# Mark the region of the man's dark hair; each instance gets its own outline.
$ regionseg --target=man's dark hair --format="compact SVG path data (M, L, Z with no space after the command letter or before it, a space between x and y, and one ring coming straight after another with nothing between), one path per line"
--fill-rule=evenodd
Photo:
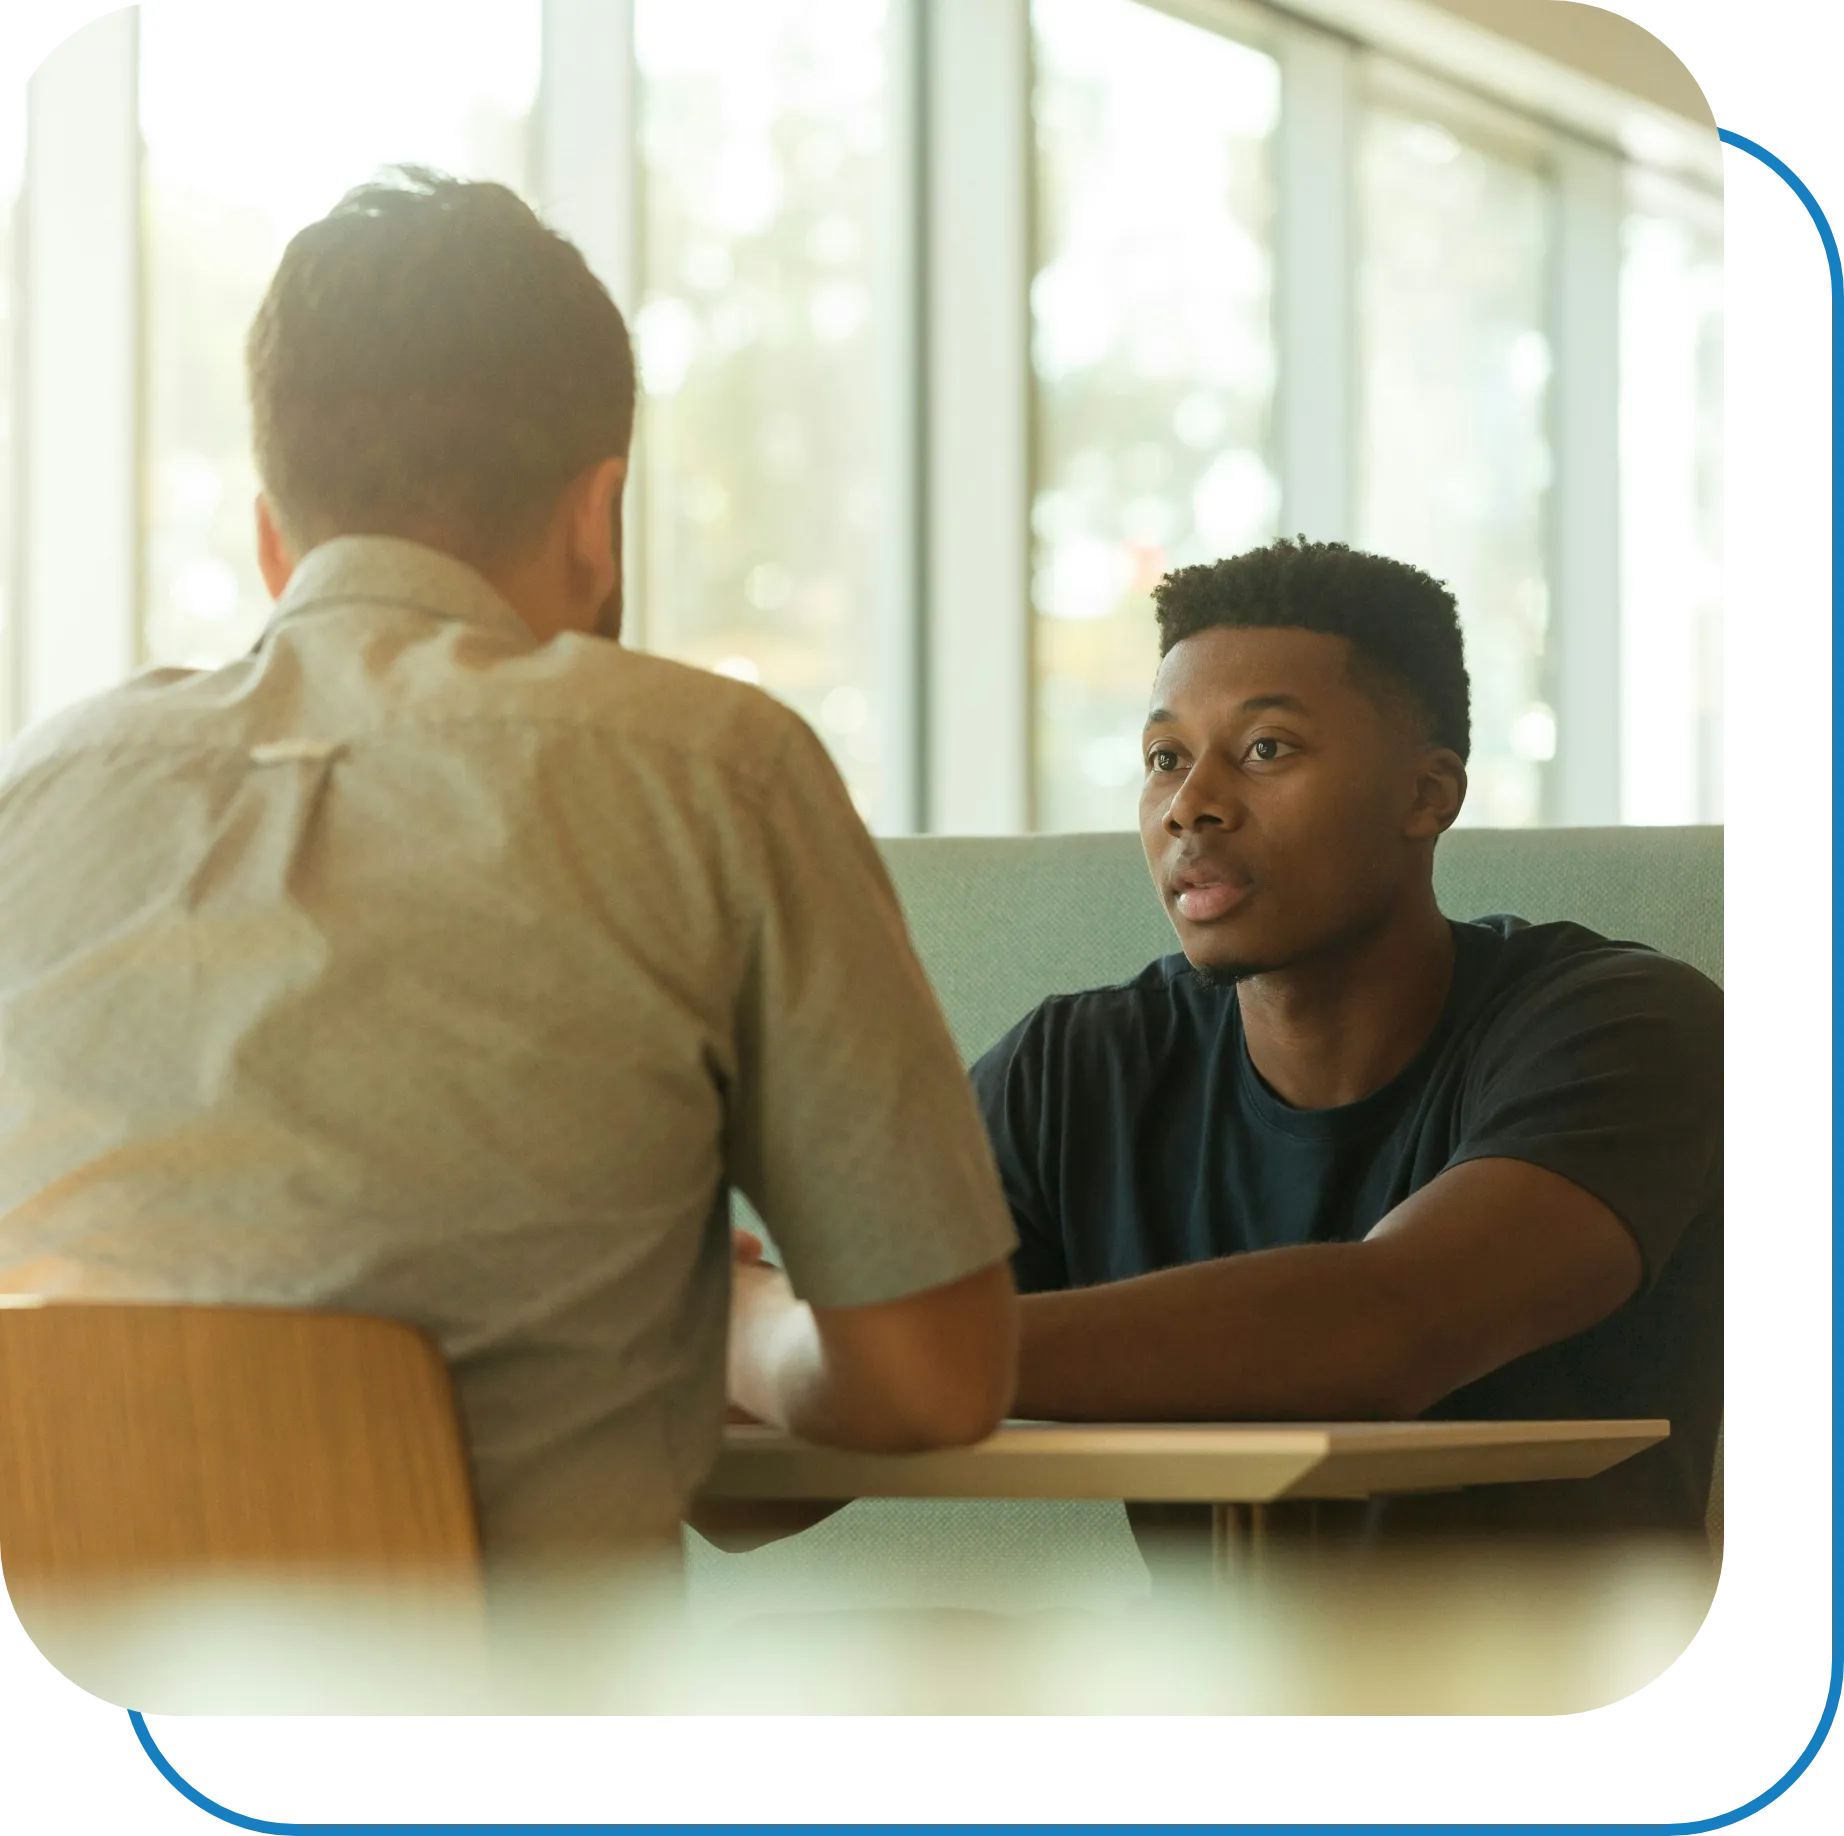
M1464 760L1470 748L1469 684L1455 599L1446 585L1411 565L1334 542L1318 542L1283 538L1232 558L1176 569L1153 588L1162 657L1178 642L1210 627L1298 628L1341 637L1349 641L1355 673L1372 687L1406 697L1435 745L1453 750Z
M404 165L348 192L331 213L292 238L251 328L247 348L256 465L279 526L297 552L339 533L437 536L470 559L502 559L534 540L565 486L589 466L628 453L636 398L633 355L622 316L575 246L549 229L510 189Z

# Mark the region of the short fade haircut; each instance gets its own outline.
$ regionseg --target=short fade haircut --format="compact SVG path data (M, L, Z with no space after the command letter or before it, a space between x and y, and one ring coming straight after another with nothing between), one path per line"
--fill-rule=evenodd
M246 349L256 467L280 530L297 554L338 534L391 534L442 541L470 560L505 560L534 542L567 484L590 466L629 451L635 404L634 356L622 316L575 246L545 226L515 193L499 184L462 181L422 167L402 165L348 192L330 213L292 238L252 325Z
M1180 641L1208 628L1297 628L1345 638L1350 644L1354 674L1369 688L1406 700L1434 745L1454 751L1464 762L1470 750L1470 689L1455 598L1446 585L1407 563L1352 549L1344 543L1306 540L1282 538L1232 558L1176 569L1153 588L1162 657Z

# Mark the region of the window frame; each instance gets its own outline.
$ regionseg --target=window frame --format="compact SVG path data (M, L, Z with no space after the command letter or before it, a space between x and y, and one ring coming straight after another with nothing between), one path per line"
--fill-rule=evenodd
M889 533L874 606L875 684L891 760L873 826L882 832L1012 833L1031 828L1036 803L1030 509L1036 487L1029 298L1035 251L1030 0L888 0L891 118L879 403ZM1550 176L1555 214L1550 298L1552 484L1547 529L1552 637L1547 686L1560 731L1539 820L1564 824L1620 821L1620 682L1618 474L1619 249L1628 196L1657 172L1660 192L1720 216L1721 161L1713 134L1618 93L1519 50L1516 80L1471 28L1442 40L1428 8L1408 7L1394 26L1336 0L1132 0L1275 56L1283 93L1275 141L1275 450L1283 528L1339 540L1352 534L1360 382L1356 333L1354 155L1361 108L1377 83L1537 161ZM142 533L145 515L137 9L97 19L55 50L31 80L12 351L15 426L11 617L1 634L0 735L118 679L142 661ZM533 123L536 202L581 248L624 308L637 302L641 243L633 0L542 0L543 75ZM83 366L51 295L75 262L108 279ZM643 521L629 503L627 561L631 639L648 642ZM81 162L46 124L52 104L92 136Z
M32 75L26 93L27 132L17 215L14 434L13 598L8 629L7 704L0 708L0 735L120 681L141 664L143 483L142 420L141 158L139 128L139 11L128 7L93 21L59 44Z

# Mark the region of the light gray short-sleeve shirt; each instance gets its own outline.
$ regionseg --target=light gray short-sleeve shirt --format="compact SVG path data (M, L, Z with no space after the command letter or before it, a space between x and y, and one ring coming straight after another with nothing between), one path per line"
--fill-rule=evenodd
M822 747L798 717L750 686L581 635L540 644L480 575L447 556L391 538L342 537L305 556L255 653L213 673L155 671L28 732L0 757L0 1291L321 1307L401 1316L433 1331L455 1372L490 1554L596 1549L667 1533L713 1457L720 1431L728 1279L727 1188L743 1190L768 1223L798 1291L821 1305L873 1304L959 1278L1008 1255L1013 1235L974 1102L877 855Z

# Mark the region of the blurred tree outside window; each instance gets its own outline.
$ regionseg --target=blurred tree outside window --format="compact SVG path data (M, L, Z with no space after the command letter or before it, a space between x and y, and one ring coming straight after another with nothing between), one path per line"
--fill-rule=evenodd
M1265 53L1127 0L1037 0L1034 6L1038 264L1030 295L1037 443L1032 511L1037 827L1051 831L1133 827L1144 770L1138 747L1158 652L1149 589L1168 569L1231 554L1272 537L1278 505L1271 427L1273 391L1271 142L1281 101L1278 67Z
M1458 599L1472 684L1473 746L1463 823L1519 827L1541 821L1544 765L1556 754L1556 717L1545 699L1548 586L1546 515L1552 456L1545 425L1552 355L1547 333L1550 185L1539 166L1430 114L1373 99L1363 113L1357 152L1359 420L1357 443L1357 545L1410 563L1446 582Z
M1621 695L1621 820L1630 823L1719 822L1722 818L1722 276L1719 202L1645 173L1633 176L1624 228L1620 307Z
M18 636L14 620L19 561L15 521L19 495L17 405L15 399L19 323L16 291L22 265L17 233L24 176L26 113L23 107L0 114L0 743L10 736L14 722L14 666Z
M528 194L528 118L537 101L541 0L143 0L141 33L146 317L144 656L151 663L214 668L250 648L271 608L256 568L252 507L258 487L251 460L242 356L247 329L289 237L386 164L423 163L463 177L495 179Z
M643 392L637 436L640 521L638 639L651 648L762 686L805 716L829 746L862 813L878 809L885 729L874 656L880 545L892 510L880 472L881 246L896 227L886 222L886 8L878 0L638 0L635 14L640 103L642 295L634 323Z
M919 515L888 473L893 407L924 353L896 347L892 252L910 235L892 165L893 83L920 77L890 49L900 18L884 0L634 0L638 294L630 306L642 384L635 494L632 642L761 684L817 727L867 815L881 808L893 736L912 730L914 712L881 705L903 672L879 665L892 538ZM1149 591L1163 572L1262 543L1278 531L1273 162L1282 73L1268 52L1133 0L1032 0L1034 241L1027 313L1031 348L1031 809L1043 830L1131 826L1143 773L1137 742L1157 654ZM249 648L271 611L256 571L242 346L287 237L384 165L414 161L532 191L544 0L146 0L141 9L144 271L142 651L146 662L214 666ZM1462 607L1476 707L1469 822L1513 826L1541 821L1558 720L1550 705L1549 504L1555 189L1544 165L1547 129L1372 64L1349 123L1354 237L1354 542L1411 561L1450 583ZM1718 200L1631 164L1620 283L1621 817L1629 822L1721 819L1721 250ZM0 672L16 652L4 623L16 575L14 236L25 123L9 117L0 159Z

